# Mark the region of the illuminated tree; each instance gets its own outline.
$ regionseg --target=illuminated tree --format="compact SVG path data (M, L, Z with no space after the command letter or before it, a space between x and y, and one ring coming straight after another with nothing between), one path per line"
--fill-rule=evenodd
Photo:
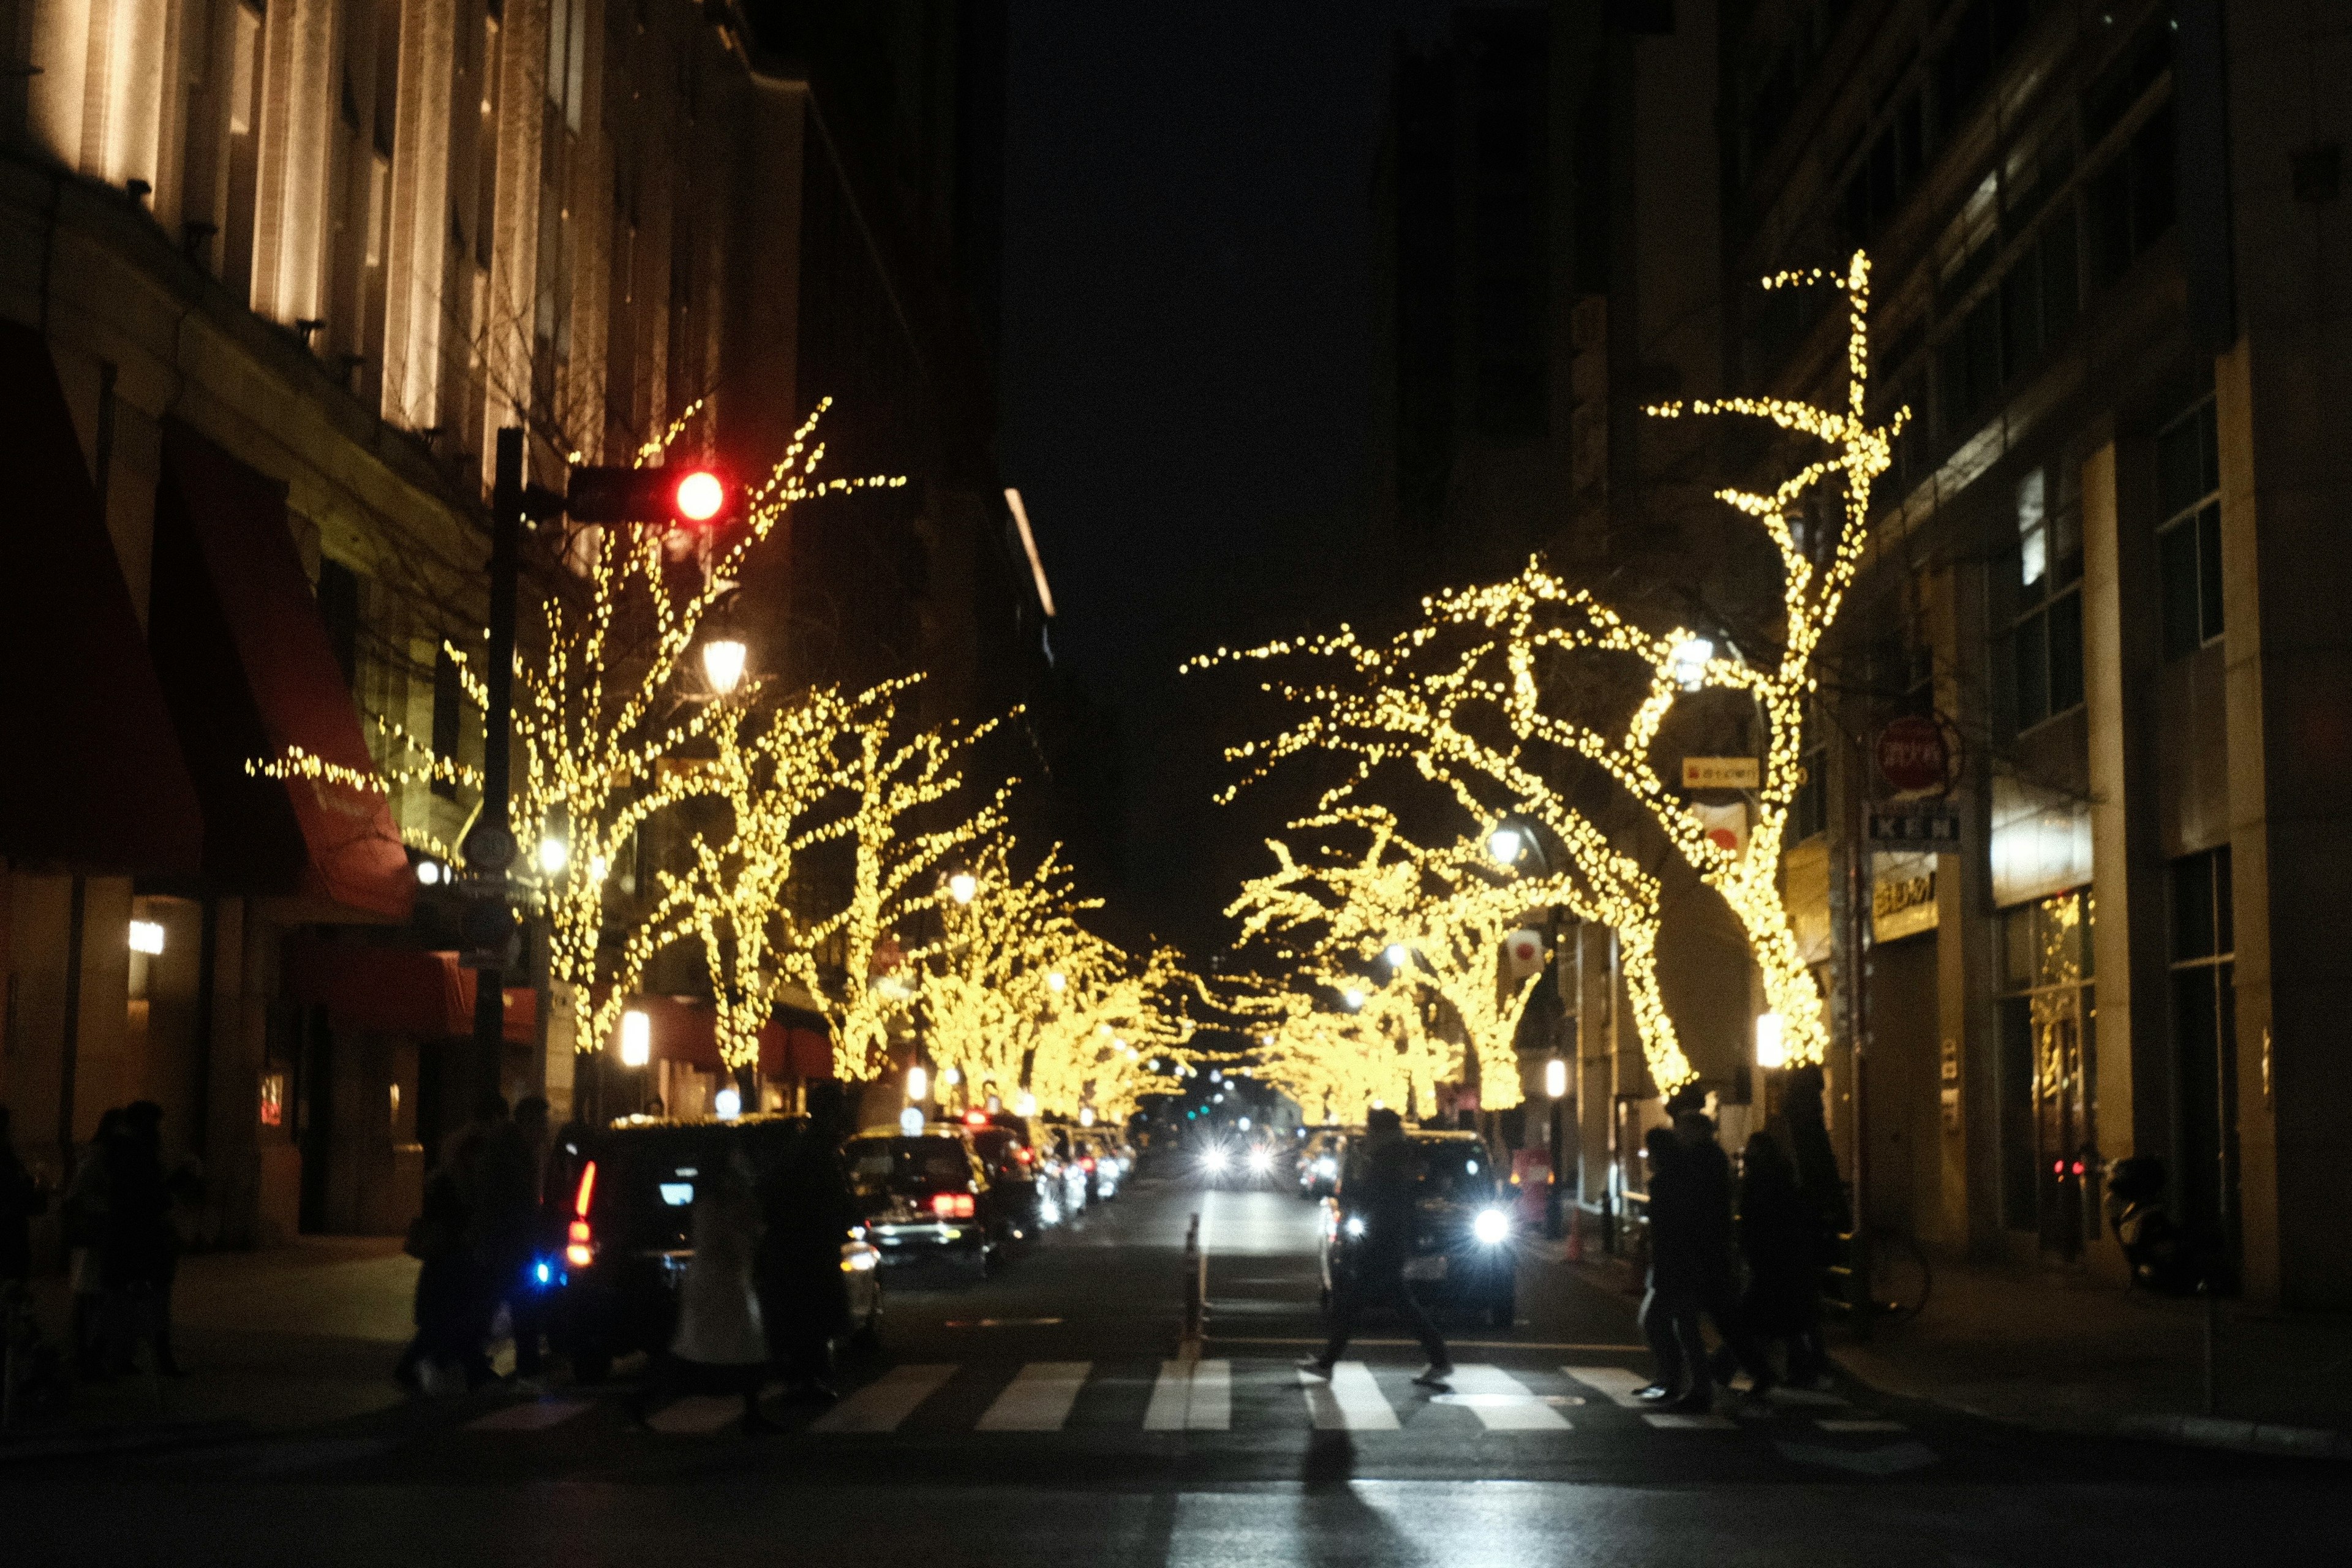
M611 1034L660 926L642 925L611 883L652 820L699 791L698 769L672 765L707 741L716 711L686 671L707 618L795 505L827 493L904 484L903 479L819 479L824 447L811 441L827 404L820 404L766 477L746 495L740 524L719 541L663 523L581 527L568 535L559 553L564 573L542 603L539 635L517 648L511 741L515 782L509 818L527 853L515 874L536 896L549 923L551 978L570 989L577 1048L598 1049ZM387 793L392 786L445 782L478 794L480 773L379 715L391 764L376 773L343 769L293 747L278 758L247 762L248 770L276 777L320 777ZM487 707L487 689L472 653L452 641L444 644L474 705ZM404 832L410 845L462 869L463 852L419 828ZM698 411L698 405L638 454L641 464L659 456ZM527 850L548 839L565 846L561 864L539 863ZM613 922L636 925L607 961L605 930ZM678 910L655 901L656 916L672 921Z
M1656 417L1725 414L1757 419L1827 448L1768 491L1725 487L1717 497L1759 525L1780 563L1778 649L1769 662L1752 663L1685 626L1653 633L1537 563L1506 581L1424 599L1421 623L1382 645L1365 642L1350 631L1196 661L1297 655L1336 661L1342 672L1326 681L1267 686L1311 712L1272 742L1235 748L1234 757L1265 765L1313 751L1351 758L1351 774L1326 796L1326 805L1372 786L1382 764L1402 763L1446 786L1472 812L1506 810L1538 820L1565 851L1559 901L1619 930L1629 973L1654 963L1658 885L1613 837L1564 801L1561 783L1585 763L1617 786L1669 847L1720 893L1742 925L1792 1062L1821 1060L1828 1042L1820 994L1794 941L1778 881L1789 810L1803 780L1804 728L1822 642L1836 618L1866 546L1872 485L1886 469L1907 408L1875 428L1866 419L1868 259L1857 251L1843 274L1786 273L1764 280L1769 289L1834 283L1848 308L1847 400L1836 409L1780 398L1738 398L1654 405ZM1745 850L1721 842L1668 784L1661 732L1682 697L1708 689L1746 694L1762 717L1766 736ZM1653 1072L1664 1089L1689 1076L1653 985L1634 1004ZM1832 483L1843 486L1843 515L1825 563L1820 565L1793 521L1811 496ZM1622 721L1594 716L1619 691L1626 697Z

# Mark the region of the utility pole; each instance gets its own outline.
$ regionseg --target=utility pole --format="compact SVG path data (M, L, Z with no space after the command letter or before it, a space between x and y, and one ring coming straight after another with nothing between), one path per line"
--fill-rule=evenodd
M495 891L495 899L485 896L468 911L468 945L511 953L514 931L505 880L517 851L509 814L509 752L520 531L524 501L524 432L519 427L505 427L498 434L493 492L482 805L463 847L467 869L479 873ZM504 964L478 968L474 1026L477 1093L488 1094L501 1090L504 1053ZM480 940L491 934L491 917L497 921L494 942Z

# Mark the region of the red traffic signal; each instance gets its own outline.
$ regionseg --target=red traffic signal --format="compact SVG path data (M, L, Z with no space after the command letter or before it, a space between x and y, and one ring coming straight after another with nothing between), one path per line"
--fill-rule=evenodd
M667 521L688 527L706 527L728 518L740 500L737 489L715 469L696 464L637 468L611 466L579 467L571 470L565 510L575 521L601 523Z

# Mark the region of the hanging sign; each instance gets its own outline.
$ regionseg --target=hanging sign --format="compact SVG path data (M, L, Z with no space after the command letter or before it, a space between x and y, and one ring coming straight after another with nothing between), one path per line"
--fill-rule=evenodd
M1948 747L1942 728L1927 716L1908 715L1894 719L1881 731L1874 749L1880 774L1891 791L1900 794L1944 788L1948 784L1950 759Z
M1683 762L1683 788L1687 789L1753 789L1760 787L1760 763L1755 756L1686 756Z

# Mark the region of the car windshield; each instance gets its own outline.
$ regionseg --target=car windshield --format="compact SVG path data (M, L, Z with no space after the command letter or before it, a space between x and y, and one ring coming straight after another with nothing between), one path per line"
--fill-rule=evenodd
M886 1192L916 1193L968 1186L972 1176L966 1147L961 1140L944 1137L856 1138L848 1144L845 1152L851 1183L861 1194Z
M1412 1171L1421 1199L1462 1203L1482 1202L1492 1195L1495 1179L1486 1150L1479 1143L1465 1140L1412 1143Z
M1017 1161L1016 1149L1021 1146L1019 1137L1009 1130L999 1128L977 1130L973 1134L973 1142L983 1159L993 1171L1010 1170Z

